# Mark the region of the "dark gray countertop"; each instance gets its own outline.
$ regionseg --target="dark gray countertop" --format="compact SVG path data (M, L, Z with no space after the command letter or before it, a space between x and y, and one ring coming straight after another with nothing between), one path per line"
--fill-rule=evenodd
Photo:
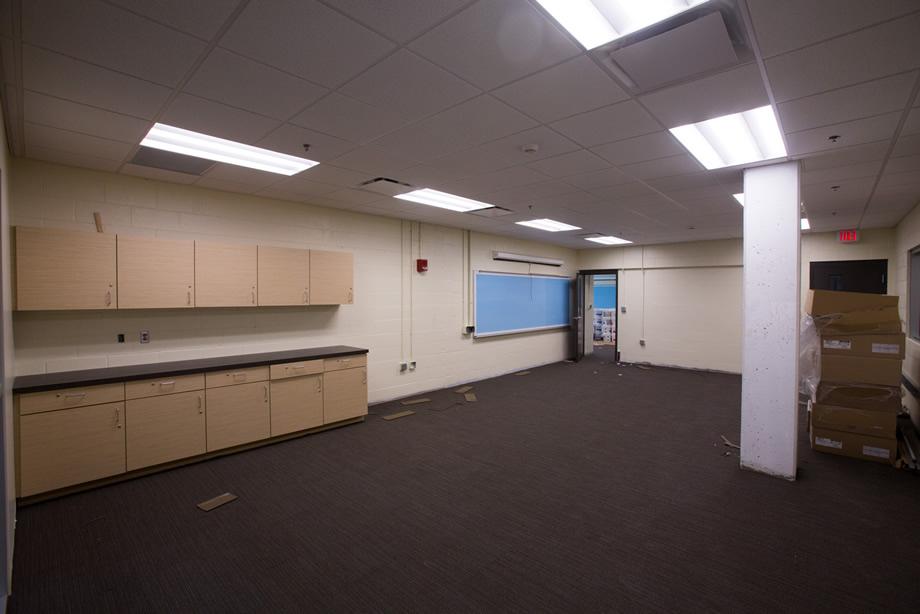
M13 393L37 392L61 388L101 384L155 377L171 376L220 370L224 369L249 367L303 360L317 359L368 353L367 349L345 346L327 346L265 353L228 356L180 361L142 364L74 371L69 371L21 376L14 378Z

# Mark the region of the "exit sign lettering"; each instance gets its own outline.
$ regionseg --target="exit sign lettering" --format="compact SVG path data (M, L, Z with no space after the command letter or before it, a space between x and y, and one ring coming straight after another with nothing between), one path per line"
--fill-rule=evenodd
M849 230L840 230L838 233L838 241L841 243L853 243L858 242L859 238L858 230L854 229Z

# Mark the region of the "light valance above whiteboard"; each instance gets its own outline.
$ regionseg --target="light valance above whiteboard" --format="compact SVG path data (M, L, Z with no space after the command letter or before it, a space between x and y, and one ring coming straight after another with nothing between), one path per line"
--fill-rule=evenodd
M572 280L565 277L476 271L475 276L475 337L484 337L565 327L570 326L572 295Z

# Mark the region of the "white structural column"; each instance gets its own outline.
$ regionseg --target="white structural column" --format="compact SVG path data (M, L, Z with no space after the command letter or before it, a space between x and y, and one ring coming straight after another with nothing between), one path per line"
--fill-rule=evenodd
M792 480L796 476L798 428L798 375L800 300L800 169L797 161L744 170L743 271L743 301L741 467Z

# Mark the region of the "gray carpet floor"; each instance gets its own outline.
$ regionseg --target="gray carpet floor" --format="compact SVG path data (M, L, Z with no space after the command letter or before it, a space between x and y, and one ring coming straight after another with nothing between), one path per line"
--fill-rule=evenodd
M919 612L920 606L920 482L915 476L880 465L811 452L803 428L800 445L800 478L795 484L739 470L735 452L726 457L720 434L738 442L740 377L662 368L621 367L600 355L577 364L562 363L475 383L475 404L448 390L426 394L433 402L412 407L417 414L389 422L382 415L405 409L396 402L373 407L366 422L38 504L19 509L10 612L781 612ZM206 514L195 504L229 490L240 499Z

